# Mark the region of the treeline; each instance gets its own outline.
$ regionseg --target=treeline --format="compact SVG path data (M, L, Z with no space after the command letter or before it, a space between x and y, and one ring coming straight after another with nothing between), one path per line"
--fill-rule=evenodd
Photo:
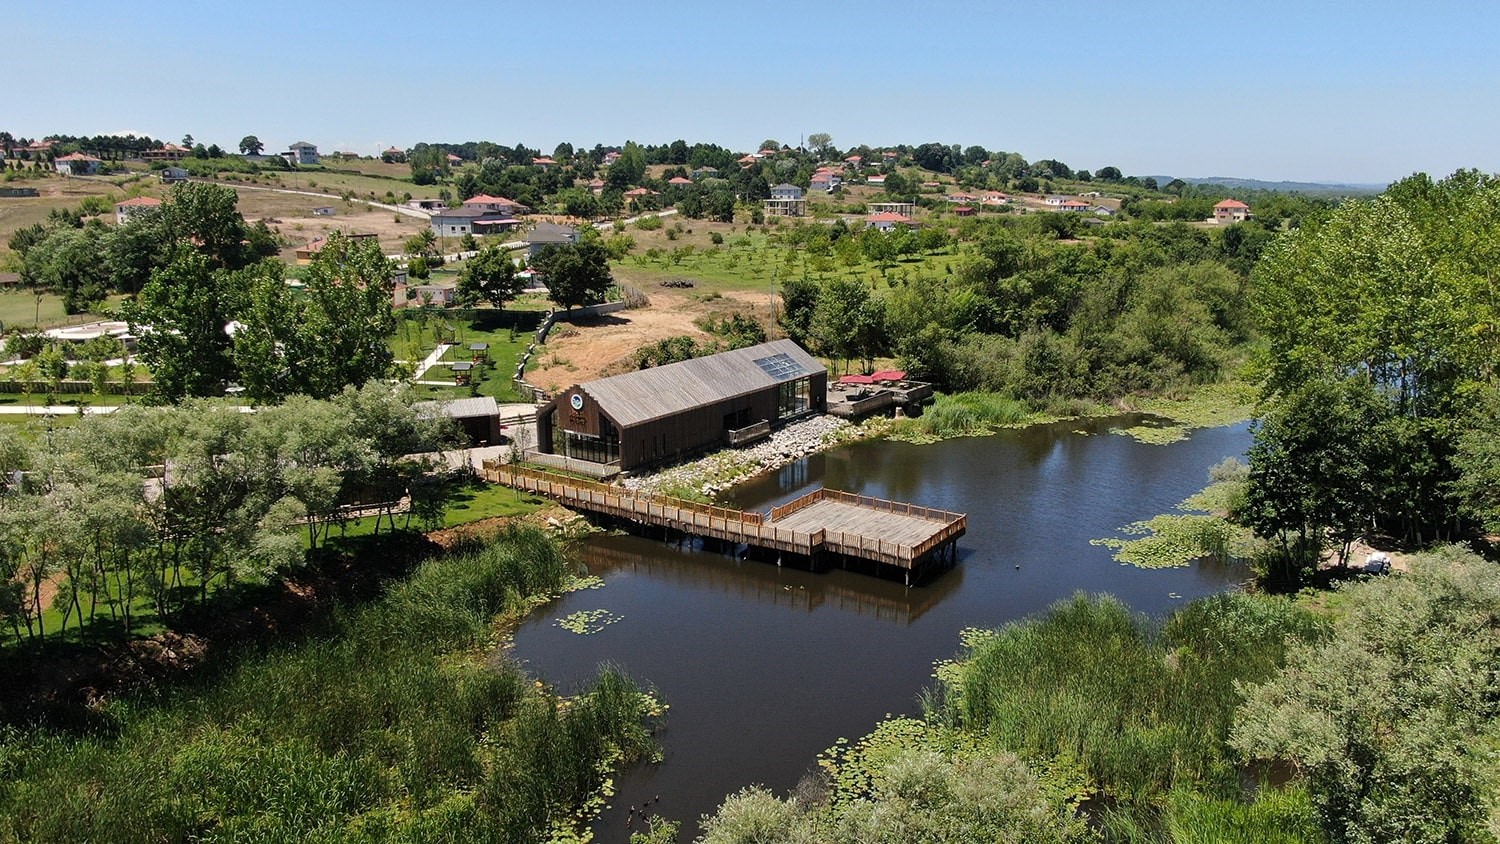
M1500 179L1462 170L1439 182L1421 174L1402 180L1376 199L1345 202L1330 214L1283 235L1267 248L1253 275L1257 321L1265 340L1265 399L1251 452L1247 522L1283 549L1287 577L1294 582L1310 571L1328 545L1345 552L1354 538L1375 532L1416 544L1500 530L1500 390L1500 332L1496 331L1493 284L1500 224L1492 210L1500 203Z
M250 415L224 400L191 402L174 407L123 406L112 414L81 417L73 427L48 428L42 436L26 436L7 426L0 430L0 471L9 481L0 494L0 622L13 638L34 641L102 621L129 636L143 612L165 621L234 583L260 582L305 562L307 548L317 548L345 519L339 505L355 502L368 506L378 532L383 521L394 531L400 502L410 500L400 517L427 521L442 515L441 488L426 476L429 466L403 456L437 451L454 440L450 424L417 416L408 395L381 384L361 390L348 389L327 402L298 397Z
M1474 555L1449 550L1415 559L1411 574L1349 585L1331 618L1286 598L1236 594L1198 600L1158 622L1137 616L1113 599L1076 597L1038 618L994 631L970 631L958 662L939 667L940 688L927 697L922 721L893 721L851 746L835 749L815 777L783 801L760 788L732 796L706 824L702 842L968 841L1253 842L1491 841L1500 816L1492 798L1500 784L1500 765L1489 750L1500 731L1492 667L1500 653L1491 625L1473 623L1500 606L1500 572ZM1270 763L1294 771L1290 780L1277 785Z
M273 402L297 393L326 399L346 387L388 375L394 359L386 339L394 332L391 265L374 239L351 240L333 232L308 266L298 269L304 285L296 291L286 283L289 268L275 259L280 243L263 222L248 226L237 209L237 195L232 188L195 182L178 183L161 207L139 209L125 225L111 226L67 212L16 232L9 244L21 257L23 282L60 294L69 313L95 308L110 293L134 294L119 310L138 337L139 356L153 374L152 398L161 401L220 395L237 383L253 401Z
M534 529L504 534L488 545L429 560L372 605L335 612L324 630L299 643L273 647L159 702L121 700L102 714L107 726L79 737L42 729L0 731L0 841L188 842L210 840L303 841L547 841L558 835L576 835L585 802L599 790L613 765L641 758L653 749L649 730L658 708L619 674L605 668L590 687L567 699L535 683L510 662L489 658L496 618L518 618L535 598L561 588L572 569L555 544Z
M1057 228L1068 215L1028 215L964 225L960 230L974 240L960 245L952 259L914 271L896 270L889 295L877 296L865 282L844 275L805 276L783 282L781 324L790 337L828 357L872 363L875 358L895 356L905 369L945 390L994 392L1042 405L1079 399L1109 399L1140 391L1160 391L1220 379L1238 367L1253 333L1247 273L1273 235L1254 223L1206 231L1182 225L1114 224L1080 240ZM887 259L893 267L905 240L913 253L922 248L924 237L903 232L842 234L837 224L808 241L812 256L841 257L846 237L856 244L879 239L892 248Z
M77 210L55 209L46 221L16 230L7 244L20 257L22 282L60 295L69 313L80 313L100 304L111 292L134 294L141 292L155 271L167 263L175 246L189 243L220 267L236 271L278 252L280 246L274 234L262 223L247 226L235 207L237 200L232 189L194 183L175 185L170 196L159 210L139 209L127 226L110 226L92 217L114 212L111 198L87 196Z

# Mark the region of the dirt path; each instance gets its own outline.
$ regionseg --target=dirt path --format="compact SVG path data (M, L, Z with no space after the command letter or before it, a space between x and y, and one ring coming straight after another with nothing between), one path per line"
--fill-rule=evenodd
M527 371L526 381L552 392L570 385L625 371L631 356L639 347L670 337L688 335L702 342L712 338L695 324L696 320L709 314L754 313L757 307L762 317L766 310L766 295L761 293L731 293L705 300L685 290L660 288L646 291L651 303L645 308L625 311L580 324L558 323L544 349L538 352Z

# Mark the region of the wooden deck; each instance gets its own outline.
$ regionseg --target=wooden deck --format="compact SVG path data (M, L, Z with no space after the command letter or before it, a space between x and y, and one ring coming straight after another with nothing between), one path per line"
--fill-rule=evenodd
M955 541L966 532L966 515L820 488L772 510L769 518L758 513L651 495L535 469L484 460L483 473L488 481L547 496L571 507L700 536L784 554L795 554L813 561L831 553L906 569L909 582L911 572L938 558L952 554Z

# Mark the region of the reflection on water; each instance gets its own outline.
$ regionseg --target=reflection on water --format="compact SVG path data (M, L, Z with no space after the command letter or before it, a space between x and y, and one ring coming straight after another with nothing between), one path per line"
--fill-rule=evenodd
M952 656L964 626L997 626L1039 611L1077 591L1111 592L1142 612L1161 613L1184 600L1222 590L1247 576L1237 568L1213 565L1161 571L1125 568L1088 540L1111 535L1124 524L1166 511L1207 483L1206 468L1248 446L1246 426L1198 431L1187 441L1161 447L1107 434L1121 419L1074 422L921 446L884 442L855 444L802 460L734 490L733 504L764 511L817 485L969 513L969 532L959 543L959 566L918 589L841 569L819 574L633 537L602 537L583 544L579 555L607 586L565 596L527 621L516 634L515 653L533 673L567 690L582 686L605 661L656 687L671 706L662 739L665 763L633 769L617 779L620 793L597 826L599 841L626 841L625 811L660 794L659 813L685 821L684 839L694 834L697 816L713 810L725 795L755 782L786 792L835 739L862 735L887 714L916 714L915 697L931 681L932 661ZM622 619L594 636L578 636L554 626L556 618L584 609L606 609Z

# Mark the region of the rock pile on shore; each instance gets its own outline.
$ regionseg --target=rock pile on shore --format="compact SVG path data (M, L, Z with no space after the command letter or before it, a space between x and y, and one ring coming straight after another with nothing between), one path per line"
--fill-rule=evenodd
M847 421L831 416L816 416L787 426L776 431L768 438L748 447L722 450L695 461L656 472L623 479L622 485L633 490L666 493L692 490L711 498L721 491L753 476L776 469L790 462L846 440L853 431Z

